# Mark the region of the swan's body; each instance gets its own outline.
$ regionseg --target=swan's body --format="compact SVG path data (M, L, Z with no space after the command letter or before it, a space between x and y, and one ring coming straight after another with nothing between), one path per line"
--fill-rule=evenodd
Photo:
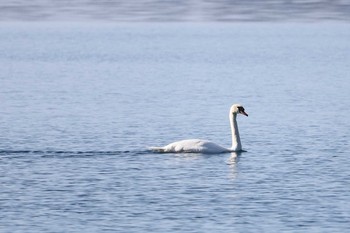
M156 152L169 153L179 153L183 152L188 153L202 153L211 154L215 153L236 152L241 151L242 147L239 134L237 122L236 120L237 114L242 114L248 116L244 109L241 105L235 104L230 108L230 112L229 117L231 126L232 138L232 144L231 148L226 148L212 142L204 140L196 139L191 139L174 142L167 145L163 147L151 147L150 149Z
M152 150L157 152L170 153L179 153L183 152L188 153L220 153L227 152L231 151L227 149L212 142L204 140L198 139L187 139L189 140L185 140L174 142L163 147L151 147Z

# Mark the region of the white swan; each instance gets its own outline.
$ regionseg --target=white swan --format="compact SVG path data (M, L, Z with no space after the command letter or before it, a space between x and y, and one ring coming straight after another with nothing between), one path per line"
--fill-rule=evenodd
M248 116L244 109L244 107L239 104L235 104L231 106L229 114L232 136L232 148L225 148L212 142L204 140L196 139L191 139L174 142L163 147L150 147L150 149L156 152L167 153L179 153L183 152L188 153L202 153L209 154L216 153L233 152L237 152L242 151L242 147L239 134L237 122L236 120L237 114L242 114Z

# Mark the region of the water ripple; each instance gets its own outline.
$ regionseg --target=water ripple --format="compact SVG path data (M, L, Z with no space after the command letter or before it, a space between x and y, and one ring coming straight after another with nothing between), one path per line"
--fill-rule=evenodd
M131 154L136 155L147 154L147 152L145 151L127 151L129 150L121 151L93 151L95 150L89 151L71 151L49 150L0 150L0 156L25 156L29 155L45 157L79 157L98 156L102 156L111 155L116 156L127 155Z

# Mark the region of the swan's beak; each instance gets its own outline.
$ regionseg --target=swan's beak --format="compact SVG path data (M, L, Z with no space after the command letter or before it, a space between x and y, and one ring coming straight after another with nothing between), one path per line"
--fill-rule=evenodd
M245 111L241 111L240 113L248 117L248 115Z

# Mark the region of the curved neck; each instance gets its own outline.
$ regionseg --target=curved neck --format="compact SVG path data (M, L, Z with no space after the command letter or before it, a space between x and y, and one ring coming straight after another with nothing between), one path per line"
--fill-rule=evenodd
M236 119L237 115L236 113L231 113L230 111L230 117L229 115L231 128L232 136L232 145L231 150L234 151L239 151L243 148L242 147L240 139L238 127Z

